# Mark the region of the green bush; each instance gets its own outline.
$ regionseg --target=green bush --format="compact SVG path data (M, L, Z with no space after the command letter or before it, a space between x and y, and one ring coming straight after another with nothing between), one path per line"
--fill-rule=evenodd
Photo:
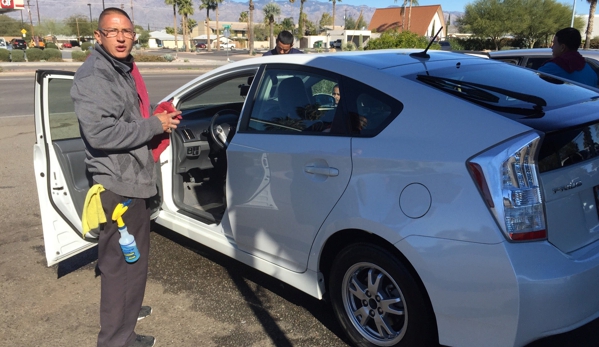
M0 61L6 62L10 62L10 51L6 49L0 49Z
M42 59L47 61L58 62L62 61L62 52L56 48L47 48L43 51L42 55Z
M42 50L38 48L30 48L25 51L25 53L28 62L34 62L42 60L42 58L43 50Z
M172 55L168 54L165 54L163 58L166 60L164 61L171 62L175 59L174 58Z
M365 50L385 49L394 48L426 48L429 42L426 38L418 35L409 31L402 32L392 31L388 31L381 34L380 38L369 40L368 44Z
M92 53L89 51L73 51L72 54L72 60L76 62L84 62L87 58L88 55Z
M145 54L135 54L134 57L135 62L168 62L169 60L165 57L153 55Z
M11 61L14 62L24 62L25 60L25 53L23 50L17 49L13 49L11 52Z
M81 49L82 51L86 51L90 49L90 47L94 46L89 42L85 42L81 44Z
M46 49L51 48L58 49L58 47L55 43L51 42L47 42L49 43L46 43L45 47Z

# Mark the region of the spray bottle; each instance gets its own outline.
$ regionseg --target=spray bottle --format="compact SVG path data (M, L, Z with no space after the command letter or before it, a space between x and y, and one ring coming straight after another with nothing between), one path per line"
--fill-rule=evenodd
M128 210L128 206L132 201L129 199L123 203L119 203L115 208L112 215L112 220L117 222L118 229L121 235L119 242L125 258L126 262L131 263L135 262L140 258L140 254L138 249L133 235L129 234L126 226L121 216Z

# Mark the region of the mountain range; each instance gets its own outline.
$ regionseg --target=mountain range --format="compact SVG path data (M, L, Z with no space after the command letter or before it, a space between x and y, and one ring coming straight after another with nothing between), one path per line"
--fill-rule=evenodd
M69 7L62 6L63 0L36 0L39 9L31 1L31 21L37 25L38 17L42 21L47 19L62 20L73 15L83 15L97 19L103 7L117 7L122 8L129 13L136 25L140 25L151 30L161 30L168 26L173 27L173 15L172 6L166 5L164 0L116 0L69 0ZM268 2L274 2L280 6L282 14L275 19L278 23L285 18L292 17L296 25L298 21L300 4L299 0L293 2L285 1L254 0L254 22L259 23L263 22L264 16L262 9ZM341 2L336 2L335 25L344 26L344 15L357 19L361 11L365 21L369 23L376 8L365 5L359 6L346 5ZM219 21L238 21L241 13L248 10L249 2L237 2L228 0L219 5ZM332 2L311 0L304 3L304 12L308 14L308 19L317 25L323 13L328 13L332 15ZM198 22L206 20L206 11L199 9L200 0L194 0L194 14L189 16ZM451 13L452 22L463 14L459 12L445 12L445 18ZM21 13L18 11L7 14L12 18L21 19ZM24 21L29 21L29 14L26 7L22 14ZM216 20L216 14L210 10L210 21ZM180 16L178 20L180 26Z

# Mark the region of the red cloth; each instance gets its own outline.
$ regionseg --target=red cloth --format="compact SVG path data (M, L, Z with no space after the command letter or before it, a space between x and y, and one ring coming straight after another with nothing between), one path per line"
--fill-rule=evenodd
M550 60L547 62L552 62L556 64L567 72L571 73L582 70L585 66L586 62L583 56L577 51L566 51L557 57Z
M150 116L150 108L149 97L145 83L135 63L134 62L131 74L134 79L140 103L140 110L143 117L148 119ZM152 151L153 158L155 162L158 162L161 153L169 146L170 142L168 133L163 133L153 137L150 142L150 148ZM177 111L172 102L161 102L157 107L153 114L166 112L168 113L172 113ZM181 116L177 116L177 119L181 119Z

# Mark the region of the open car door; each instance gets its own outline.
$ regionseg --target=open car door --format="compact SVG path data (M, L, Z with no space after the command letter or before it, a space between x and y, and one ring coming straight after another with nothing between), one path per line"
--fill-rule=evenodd
M49 71L37 70L35 77L35 126L36 142L34 146L34 168L44 236L45 250L48 267L96 245L81 238L81 217L86 194L92 183L91 177L87 172L85 162L85 146L79 132L79 126L70 94L74 73L65 71Z

